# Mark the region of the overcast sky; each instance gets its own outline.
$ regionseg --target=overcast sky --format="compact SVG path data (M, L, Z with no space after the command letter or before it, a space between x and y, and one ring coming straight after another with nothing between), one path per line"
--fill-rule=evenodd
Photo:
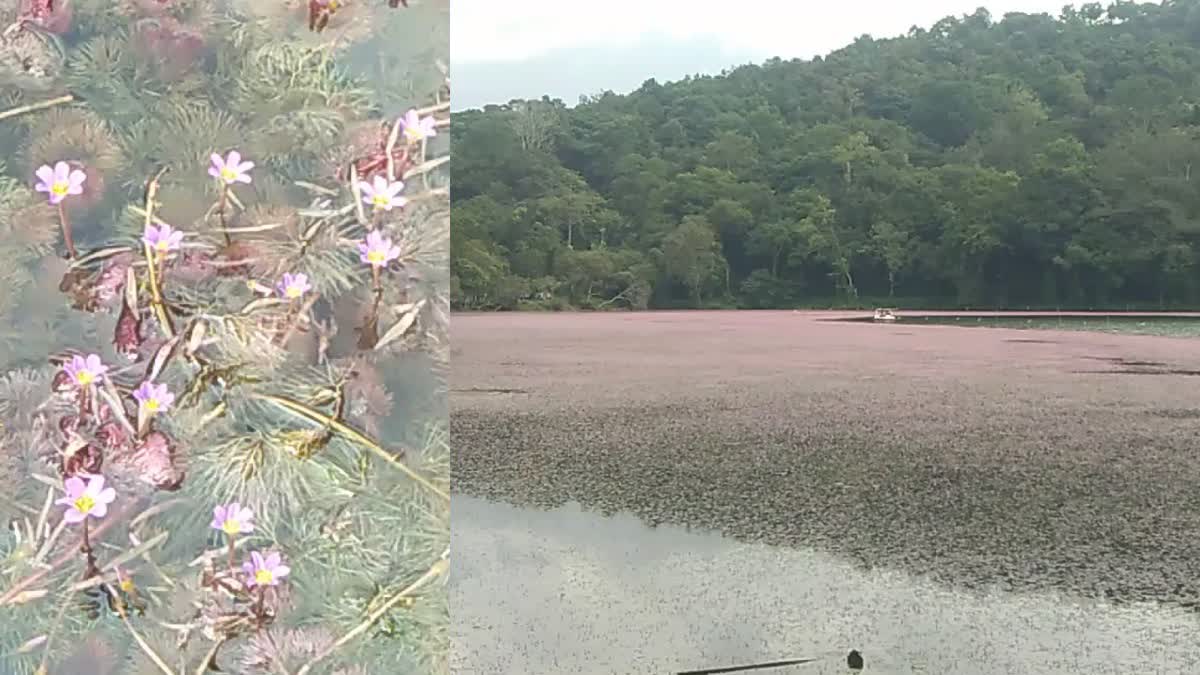
M759 62L775 56L808 58L841 48L863 33L882 38L903 34L913 25L928 27L945 16L968 14L983 5L998 19L1008 12L1046 12L1057 16L1066 0L842 0L594 0L454 0L451 20L452 60L455 108L550 93L573 104L579 93L595 93L602 89L630 90L652 76L665 81L698 72L707 73L748 61ZM575 71L572 85L545 79L555 63L570 64ZM633 80L630 61L647 60L645 72ZM577 63L581 57L594 60L594 67L582 68ZM677 58L667 57L678 43Z

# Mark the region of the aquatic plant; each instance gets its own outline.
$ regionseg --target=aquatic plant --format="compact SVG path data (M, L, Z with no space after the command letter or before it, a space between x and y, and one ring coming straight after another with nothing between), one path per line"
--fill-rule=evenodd
M448 657L448 609L441 584L449 564L448 445L446 435L448 147L436 133L449 122L436 53L424 59L431 84L415 86L410 71L381 73L371 85L345 60L352 49L392 45L399 22L385 2L353 8L372 27L349 40L331 30L349 8L337 10L319 34L301 16L289 39L246 17L254 3L243 0L71 0L22 17L14 0L0 0L0 20L14 22L0 43L0 156L20 159L0 168L0 235L0 328L0 469L13 479L0 513L11 526L0 538L0 672L58 672L84 662L95 672L270 672L275 673L445 671ZM361 186L383 185L390 208L370 209ZM32 55L37 68L19 72L11 59ZM377 87L411 93L406 101L381 97ZM409 109L427 135L413 141ZM354 134L374 127L369 144ZM71 526L65 513L84 514Z
M105 486L104 476L94 476L86 482L77 476L73 476L65 480L66 496L55 501L56 504L63 505L67 508L63 515L63 522L70 524L80 523L89 517L99 519L104 517L107 513L108 507L116 498L115 489Z
M363 196L363 201L377 209L388 211L402 206L408 201L399 195L404 188L404 184L398 181L389 183L386 177L378 174L371 183L360 181L357 185Z

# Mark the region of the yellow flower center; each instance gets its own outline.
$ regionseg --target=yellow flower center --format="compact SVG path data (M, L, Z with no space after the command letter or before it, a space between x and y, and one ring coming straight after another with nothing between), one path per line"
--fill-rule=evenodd
M144 406L148 411L152 412L156 412L160 409L160 405L159 401L155 398L149 398L144 402Z
M220 172L222 179L228 182L234 182L238 175L234 170L228 167L224 167Z
M240 522L232 518L228 518L222 524L222 530L229 535L235 535L240 533Z
M424 137L424 133L419 126L414 126L412 127L405 127L404 131L409 141L414 142L422 140Z
M373 250L368 252L367 257L369 262L374 265L383 265L385 256L383 252L378 250Z
M373 203L376 208L384 208L390 204L390 200L387 196L383 195L375 195L373 198Z
M88 513L95 505L95 500L90 496L86 495L82 495L74 501L74 505L77 511L84 514Z
M81 370L76 373L76 381L81 386L89 386L94 380L93 375L89 371Z
M328 4L328 9L332 12L336 11L340 8L341 4L338 0L330 0Z
M286 288L286 296L289 298L295 299L302 296L302 290L297 286L293 285Z
M273 579L273 575L272 571L265 569L256 570L255 579L258 584L263 585L269 584Z
M128 579L124 579L119 582L119 586L121 590L127 593L131 592L134 587L134 585L132 581Z
M156 249L160 252L164 253L168 251L168 242L165 240L161 240L156 243Z
M70 187L68 182L57 181L52 184L51 189L52 193L59 196L66 196Z

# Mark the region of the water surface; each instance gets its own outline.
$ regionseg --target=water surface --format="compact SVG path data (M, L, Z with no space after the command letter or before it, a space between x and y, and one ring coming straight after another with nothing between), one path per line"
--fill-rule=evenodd
M1056 330L1102 332L1116 334L1151 335L1181 337L1200 337L1200 315L1141 315L1099 314L1090 315L1070 314L1055 316L1048 313L1025 315L1014 313L1003 315L958 315L950 313L926 314L901 312L900 320L891 325L913 326L938 325L1035 330ZM853 321L874 322L872 317L847 319Z
M715 534L669 526L649 527L630 515L600 516L572 504L549 511L526 509L455 494L452 529L458 561L449 587L454 611L454 671L463 675L510 673L657 673L813 656L815 663L752 673L846 673L845 655L851 647L863 651L869 673L1090 673L1189 673L1200 669L1196 614L1141 602L1116 607L1055 593L967 592L889 569L866 570L819 551L739 543Z

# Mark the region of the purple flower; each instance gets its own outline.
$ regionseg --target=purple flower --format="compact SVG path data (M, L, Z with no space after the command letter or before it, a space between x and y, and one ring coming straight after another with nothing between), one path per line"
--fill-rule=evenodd
M307 275L303 273L285 273L278 287L280 294L285 297L291 299L298 299L311 289L312 287L308 280Z
M105 479L102 475L90 476L86 483L78 476L73 476L65 481L66 496L56 500L55 504L67 506L67 510L64 514L64 521L68 523L79 523L89 516L96 518L102 518L106 515L108 507L115 499L115 492L113 488L104 488Z
M229 535L235 535L254 531L253 519L254 515L251 509L243 507L239 502L232 502L227 505L214 507L211 527L222 531Z
M168 224L164 223L160 228L153 225L146 225L142 241L160 254L179 249L184 236L183 232L175 230Z
M243 162L240 152L232 149L224 159L214 152L211 156L211 163L208 174L221 180L227 185L239 182L250 184L252 180L248 172L255 166L254 162L247 161Z
M247 576L247 583L248 587L263 586L273 586L278 585L279 581L290 573L290 567L283 565L279 552L271 552L264 558L258 551L252 551L251 560L243 563L242 568Z
M392 244L391 240L381 234L377 229L369 233L364 243L359 243L360 258L362 262L367 263L375 267L382 267L400 256L400 249Z
M172 405L175 398L165 384L155 384L147 380L143 382L133 393L134 397L145 411L152 414L166 411Z
M377 209L388 211L396 207L402 207L407 203L407 199L398 195L404 188L404 183L399 181L390 183L383 175L376 175L371 184L361 180L358 184L358 188L362 193L364 202L372 205Z
M102 363L99 356L95 354L91 354L86 357L74 355L69 363L65 364L63 369L79 388L85 388L104 376L108 368Z
M69 164L64 161L58 161L52 169L49 165L44 165L38 168L35 173L39 181L35 186L35 191L48 193L49 203L55 205L61 203L69 195L78 195L83 193L83 184L87 179L86 173L78 169L71 169Z
M420 118L416 109L410 109L405 115L401 121L402 126L405 137L410 143L414 143L430 137L436 136L435 121L432 116Z

